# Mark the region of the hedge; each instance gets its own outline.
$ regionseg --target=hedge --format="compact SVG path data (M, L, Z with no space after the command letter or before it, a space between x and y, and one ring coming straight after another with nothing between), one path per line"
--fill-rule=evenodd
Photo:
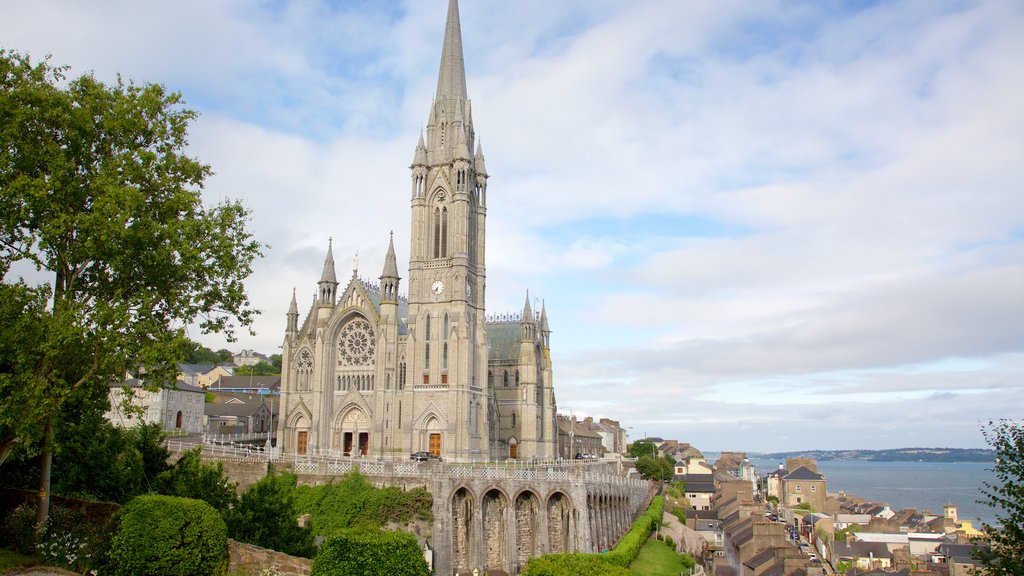
M115 514L113 521L115 526L109 554L115 576L193 576L219 574L225 569L227 558L227 530L220 514L204 501L170 496L147 495L136 497Z
M664 501L663 496L655 496L646 512L635 521L630 529L610 553L600 555L607 562L616 566L627 567L635 559L646 542L651 532L655 530L662 520Z
M522 576L574 576L580 574L593 574L603 576L629 575L628 565L633 562L646 542L651 532L656 529L662 518L664 498L656 495L646 511L636 519L630 530L610 552L597 554L584 554L578 553L546 555L529 560Z
M341 532L324 542L316 556L312 565L311 576L429 576L430 572L422 551L419 547L415 536L406 532L374 530L351 530Z
M551 554L529 559L523 576L568 576L572 575L603 576L630 576L630 569L610 564L602 557L606 555L575 553L566 553L564 554Z

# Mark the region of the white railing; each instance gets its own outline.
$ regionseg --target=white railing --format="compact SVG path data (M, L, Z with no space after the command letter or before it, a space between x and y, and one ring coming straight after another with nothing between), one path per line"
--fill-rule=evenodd
M577 479L587 483L642 488L651 486L648 481L637 478L629 478L607 473L599 463L582 464L575 461L524 462L518 461L494 462L468 462L452 463L432 461L416 462L401 460L375 460L362 457L347 457L329 453L300 455L296 454L282 454L275 448L266 449L265 444L252 444L218 438L216 442L210 441L199 444L193 441L170 439L167 443L169 450L181 452L201 444L204 456L227 460L271 461L290 462L295 473L327 475L341 475L349 472L358 466L361 472L370 475L382 475L469 478L481 478L497 480L568 480Z

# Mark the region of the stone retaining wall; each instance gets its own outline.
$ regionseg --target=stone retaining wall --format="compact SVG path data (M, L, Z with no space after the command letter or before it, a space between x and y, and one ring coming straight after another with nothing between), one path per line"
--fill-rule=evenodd
M271 574L282 576L309 576L311 572L312 560L304 558L292 556L279 552L228 539L229 562L228 567L228 574L233 574L249 576L260 576L264 569L274 570Z

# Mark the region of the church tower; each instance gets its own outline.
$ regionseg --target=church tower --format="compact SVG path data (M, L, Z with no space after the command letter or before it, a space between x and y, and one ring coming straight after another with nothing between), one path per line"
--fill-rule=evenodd
M455 458L478 459L488 456L489 440L485 420L488 403L486 382L487 366L487 339L484 315L485 255L484 235L487 173L484 168L482 150L476 139L466 85L458 4L457 0L449 1L436 93L428 117L425 142L421 133L411 168L411 222L408 297L408 334L406 352L410 380L423 394L417 394L413 411L414 449L451 454Z

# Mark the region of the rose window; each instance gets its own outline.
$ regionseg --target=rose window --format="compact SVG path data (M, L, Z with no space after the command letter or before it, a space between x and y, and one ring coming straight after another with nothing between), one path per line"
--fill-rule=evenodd
M348 322L342 329L339 338L339 365L362 366L374 363L375 343L373 332L370 325L366 320L359 319Z

